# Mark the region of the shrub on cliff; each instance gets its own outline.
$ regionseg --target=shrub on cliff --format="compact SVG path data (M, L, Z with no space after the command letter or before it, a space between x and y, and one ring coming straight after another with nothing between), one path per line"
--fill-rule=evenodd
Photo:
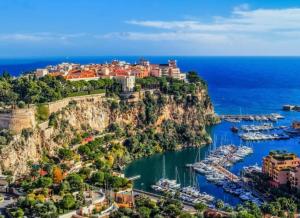
M2 145L6 145L10 143L13 139L13 135L11 131L6 129L2 129L1 131L0 129L0 136L2 139L0 140L0 144Z
M48 120L49 116L49 108L45 105L39 104L36 108L36 117L38 121L43 121L41 122Z
M18 107L21 108L25 108L26 105L24 101L19 101L18 103Z
M74 152L72 150L65 148L60 148L58 151L58 155L60 159L67 160L72 160L72 159L74 156Z
M33 135L33 129L31 128L24 128L26 129L22 129L21 135L27 140L29 137Z
M7 144L7 140L4 136L0 136L0 145L6 145Z

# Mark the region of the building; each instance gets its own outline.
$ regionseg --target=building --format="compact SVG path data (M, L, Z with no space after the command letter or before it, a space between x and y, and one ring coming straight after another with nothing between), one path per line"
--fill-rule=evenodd
M161 72L161 76L165 76L168 77L169 75L169 64L159 64L159 67Z
M162 71L159 65L157 64L151 64L150 67L150 76L157 77L161 77L162 75Z
M125 92L130 92L134 91L135 83L135 76L116 76L115 79L120 83L122 87L122 91Z
M185 80L186 78L184 73L181 73L180 68L178 68L176 60L169 60L167 64L151 64L148 60L142 59L137 63L132 64L122 61L114 60L110 63L98 64L89 64L83 65L71 63L62 63L57 65L51 66L53 65L48 66L44 69L37 69L35 74L39 77L42 77L46 75L57 76L63 76L66 80L75 81L86 80L84 81L97 80L100 78L115 78L121 82L124 92L128 92L133 91L134 88L135 78L143 78L151 76L158 77L162 76L176 78L176 79Z
M294 168L289 171L289 178L288 178L291 188L300 189L300 166L298 166Z
M287 151L273 151L275 152L270 152L268 156L264 157L263 160L262 172L267 175L271 178L270 184L275 187L278 187L282 185L286 185L291 182L290 181L290 180L294 180L299 177L300 177L300 158L298 158L295 154L286 152Z
M49 70L47 69L37 69L35 73L36 77L38 78L46 76L49 72Z

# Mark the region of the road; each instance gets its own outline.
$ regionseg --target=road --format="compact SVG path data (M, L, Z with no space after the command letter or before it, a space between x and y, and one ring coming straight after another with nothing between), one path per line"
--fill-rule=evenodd
M145 195L154 201L158 201L162 196L163 198L163 196L148 192L136 189L133 190L134 195L140 194ZM181 201L184 207L183 210L190 213L196 213L196 211L194 207L193 208L193 204L185 202L183 202Z

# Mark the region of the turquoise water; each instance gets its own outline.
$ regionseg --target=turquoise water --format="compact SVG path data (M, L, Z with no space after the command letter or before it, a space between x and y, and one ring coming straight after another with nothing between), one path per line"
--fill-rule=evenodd
M281 108L283 104L300 104L300 58L284 57L182 57L175 57L178 61L178 65L185 71L192 70L196 71L207 81L211 98L215 107L215 111L219 114L226 114L253 113L257 114L274 113L280 113L286 117L285 119L280 121L277 125L289 125L294 120L300 120L300 112L282 112ZM135 187L150 191L150 186L158 180L162 175L162 160L164 155L166 160L166 176L170 178L175 178L175 168L177 167L180 177L180 183L187 185L191 184L190 176L190 172L185 168L185 164L194 162L199 149L191 148L176 152L166 152L165 154L160 154L134 161L125 169L126 176L141 175L141 178L135 182ZM50 64L54 64L65 61L84 63L111 61L113 59L125 60L134 63L139 57L86 57L84 58L77 58L29 59L7 60L0 60L0 72L6 70L16 75L22 72L27 71ZM231 172L238 173L243 166L251 165L256 163L261 164L261 160L263 156L267 155L270 150L277 149L282 149L294 152L300 155L300 149L299 138L294 138L287 141L271 141L257 142L249 144L254 150L254 154L250 155L242 162L238 163L231 168ZM238 136L230 132L229 128L233 125L225 122L209 129L210 133L214 140L216 146L226 143L231 143L240 144L241 142ZM225 193L221 189L214 185L207 183L203 177L198 174L197 179L200 189L232 204L239 203L238 199ZM162 63L167 61L169 57L146 57L151 61L157 63ZM214 145L209 145L200 149L201 159Z

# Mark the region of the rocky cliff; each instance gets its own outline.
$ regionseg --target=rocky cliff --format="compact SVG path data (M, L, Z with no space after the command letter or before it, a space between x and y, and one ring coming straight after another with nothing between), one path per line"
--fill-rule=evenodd
M115 98L100 98L91 100L88 98L70 102L67 106L55 113L51 114L49 121L41 124L34 129L26 129L22 131L22 134L15 136L13 140L7 145L3 147L0 152L0 172L10 171L19 176L27 173L29 169L28 162L38 162L45 154L50 155L54 154L59 147L68 146L76 136L85 132L89 131L103 132L109 125L114 124L125 128L130 128L131 132L140 131L150 127L154 129L158 132L164 131L163 127L166 121L171 121L176 124L189 129L189 137L195 135L202 141L195 143L193 141L185 143L185 146L191 146L208 143L210 139L206 132L205 127L216 122L213 108L208 95L206 89L198 89L193 95L177 96L163 94L160 91L144 92L137 93L126 100L122 100Z

